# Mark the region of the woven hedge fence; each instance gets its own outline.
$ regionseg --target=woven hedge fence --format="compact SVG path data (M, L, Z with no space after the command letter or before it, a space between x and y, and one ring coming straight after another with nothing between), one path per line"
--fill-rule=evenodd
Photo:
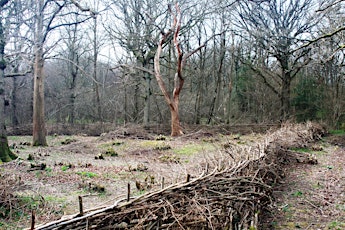
M226 145L217 158L211 159L204 166L204 172L191 180L171 185L161 190L148 193L135 198L119 200L112 205L96 210L80 213L68 218L35 227L36 230L61 229L162 229L259 229L261 218L266 209L272 204L272 197L273 185L285 176L284 170L288 165L297 162L316 163L310 155L294 153L291 148L304 147L321 137L325 130L319 125L311 123L297 125L284 125L280 129L265 136L264 140L251 147L242 147Z

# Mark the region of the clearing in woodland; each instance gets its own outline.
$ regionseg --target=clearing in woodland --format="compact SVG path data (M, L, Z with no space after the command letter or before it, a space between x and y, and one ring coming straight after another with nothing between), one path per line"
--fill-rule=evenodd
M256 147L268 134L253 132L253 127L248 130L221 127L215 128L206 127L189 130L188 134L178 138L173 138L154 132L148 132L139 127L129 126L97 136L75 135L71 136L57 135L48 136L49 147L31 147L31 136L15 136L9 137L11 148L18 154L19 159L0 166L1 188L0 229L19 229L30 227L32 210L35 214L36 225L67 217L79 212L78 196L82 198L84 210L111 205L118 200L126 198L129 184L131 197L136 197L186 180L188 174L190 181L203 173L209 162L217 159L226 148ZM301 155L306 154L316 160L312 165L301 162L290 162L284 171L285 178L273 186L272 202L269 212L263 214L262 229L345 229L345 158L344 153L345 135L329 135L316 143L310 143L302 147L292 147L288 150ZM271 133L277 128L273 128L267 132ZM249 158L249 156L242 156L239 158Z

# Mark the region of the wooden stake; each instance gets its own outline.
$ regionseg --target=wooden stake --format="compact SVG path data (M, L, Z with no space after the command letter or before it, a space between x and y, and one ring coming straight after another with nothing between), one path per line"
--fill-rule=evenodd
M190 180L190 174L187 174L186 182L189 182Z
M32 211L31 215L32 213L31 218L31 230L34 230L35 228L35 212L33 209Z
M130 198L130 183L128 183L127 188L127 202L129 202Z
M164 189L164 182L165 178L163 176L161 179L161 189Z
M82 197L80 196L78 196L79 204L79 212L80 216L83 216L84 212L83 214L83 208Z

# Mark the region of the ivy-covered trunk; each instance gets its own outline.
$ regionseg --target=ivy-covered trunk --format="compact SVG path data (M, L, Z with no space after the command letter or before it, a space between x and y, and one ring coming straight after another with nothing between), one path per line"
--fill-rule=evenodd
M8 145L8 140L6 134L1 136L0 137L0 163L4 162L8 162L13 160L17 158L17 157L10 149Z
M4 104L5 89L4 84L5 86L4 76L5 78L4 72L6 65L4 58L5 39L4 37L2 21L0 15L0 163L4 162L8 162L17 158L10 150L8 145L8 141L6 132L5 123L5 117L4 110L5 102Z

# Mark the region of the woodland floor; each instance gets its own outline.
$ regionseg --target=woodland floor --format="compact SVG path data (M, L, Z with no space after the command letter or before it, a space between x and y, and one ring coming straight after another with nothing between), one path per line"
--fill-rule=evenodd
M5 218L0 206L0 229L19 229L30 226L30 210L35 210L37 224L59 219L63 216L78 213L78 195L83 198L84 210L102 206L110 205L121 198L126 197L128 182L131 187L131 195L136 196L151 190L160 189L163 177L165 186L186 179L186 175L197 176L201 173L203 164L209 159L218 154L226 143L241 145L253 145L264 137L264 134L239 130L225 131L206 129L189 130L189 134L176 138L155 134L136 127L120 129L97 136L75 135L76 136L51 135L48 139L49 147L33 147L29 145L31 136L13 136L9 137L10 144L20 159L0 166L0 176L9 180L2 179L4 183L15 183L10 188L20 199L21 205L11 209L11 218ZM320 148L311 148L293 150L312 153L319 162L315 165L297 164L289 166L286 170L286 179L274 189L275 198L271 213L267 214L266 227L272 229L345 229L345 135L332 135L325 138L316 145Z
M275 188L275 194L276 202L268 222L272 229L303 229L307 230L330 229L341 230L345 229L345 135L332 135L317 143L320 148L316 147L315 152L311 149L301 149L297 151L305 151L313 154L319 163L314 165L300 164L296 164L287 170L287 174L285 179L280 185Z

